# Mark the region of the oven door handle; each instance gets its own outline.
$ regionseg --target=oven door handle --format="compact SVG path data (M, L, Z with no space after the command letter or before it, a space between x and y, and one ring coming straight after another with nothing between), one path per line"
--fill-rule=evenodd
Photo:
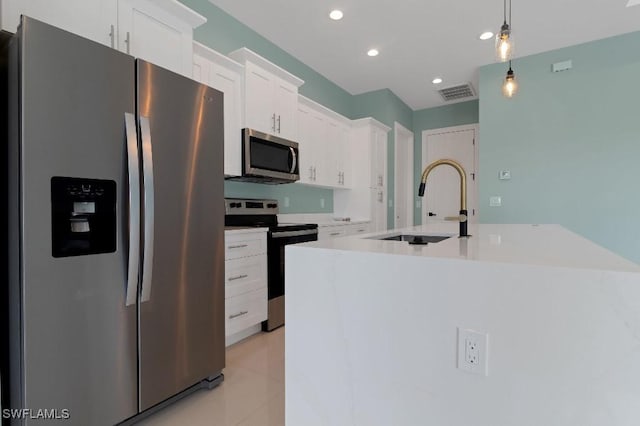
M282 238L299 236L312 235L317 235L318 233L317 229L311 229L309 230L287 231L272 232L271 235L272 238Z
M292 174L294 174L297 166L297 155L294 148L293 147L289 147L292 157L292 164L290 172Z

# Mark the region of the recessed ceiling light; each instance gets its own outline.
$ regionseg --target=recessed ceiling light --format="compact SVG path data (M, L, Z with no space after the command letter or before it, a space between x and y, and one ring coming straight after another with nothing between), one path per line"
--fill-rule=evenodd
M339 20L343 18L343 12L337 9L330 12L329 17L333 20Z
M433 84L439 84L443 82L442 78L436 77L438 78L434 78L432 81Z
M377 56L379 53L380 52L376 49L370 49L367 53L368 56L373 57Z
M483 32L479 37L480 40L488 40L493 38L494 34L493 32Z

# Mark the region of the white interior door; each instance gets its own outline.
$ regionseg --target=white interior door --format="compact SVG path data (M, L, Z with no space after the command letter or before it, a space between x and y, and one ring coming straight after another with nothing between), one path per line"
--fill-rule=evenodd
M413 226L413 206L414 188L413 175L413 133L396 122L394 126L395 152L395 200L394 204L395 208L395 228L404 228L409 226Z
M451 159L460 163L465 170L467 179L467 207L470 223L477 222L478 213L477 198L476 164L477 142L476 143L477 125L455 127L423 132L423 152L422 159L424 167L439 159ZM422 205L422 223L441 221L447 216L458 216L460 208L460 179L457 171L452 167L444 165L432 170L428 178Z

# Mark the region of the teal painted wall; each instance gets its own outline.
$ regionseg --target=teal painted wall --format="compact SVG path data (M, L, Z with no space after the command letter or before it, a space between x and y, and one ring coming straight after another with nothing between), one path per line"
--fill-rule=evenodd
M305 81L304 85L300 88L300 93L329 108L351 118L353 98L350 94L225 12L207 0L179 0L184 4L207 18L208 22L197 28L194 33L194 39L225 55L241 47L247 47ZM333 209L333 190L302 186L298 184L268 185L225 181L225 196L232 197L269 198L278 199L281 213L331 213ZM290 207L285 207L284 197L289 197ZM324 209L320 204L321 199L325 200Z
M388 134L387 145L387 191L388 200L391 200L391 205L387 204L387 225L389 229L394 228L394 209L393 204L395 201L394 195L395 157L395 147L394 124L396 121L408 129L412 129L413 125L413 111L394 93L388 89L380 90L357 95L353 97L353 119L359 118L372 117L391 128Z
M479 122L479 100L470 101L415 111L413 115L414 151L414 182L416 182L414 190L415 197L414 208L414 224L421 224L421 209L416 207L422 201L417 195L417 188L423 169L426 165L422 163L422 131L462 125L474 124Z
M640 56L635 53L640 45L640 31L620 36L518 59L512 63L521 88L514 99L503 99L500 89L506 70L504 63L482 67L480 71L480 161L479 168L480 196L480 220L486 223L558 223L635 262L640 262L640 197L638 187L640 180L640 123L638 102L640 98ZM559 73L551 73L551 63L572 59L573 69ZM488 207L488 198L493 195L501 195L503 207ZM498 171L509 169L513 178L509 181L498 181Z

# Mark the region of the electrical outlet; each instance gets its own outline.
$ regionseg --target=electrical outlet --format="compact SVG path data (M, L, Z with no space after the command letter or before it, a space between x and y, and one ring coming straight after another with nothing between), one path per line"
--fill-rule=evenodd
M501 205L501 196L491 196L489 200L489 203L490 207L500 207Z
M458 368L472 373L487 376L488 374L488 335L477 332L473 330L458 328Z
M322 198L320 200L320 207L323 208L325 207L325 200L326 199Z
M284 199L284 207L289 207L290 205L290 200L288 196L285 196Z

